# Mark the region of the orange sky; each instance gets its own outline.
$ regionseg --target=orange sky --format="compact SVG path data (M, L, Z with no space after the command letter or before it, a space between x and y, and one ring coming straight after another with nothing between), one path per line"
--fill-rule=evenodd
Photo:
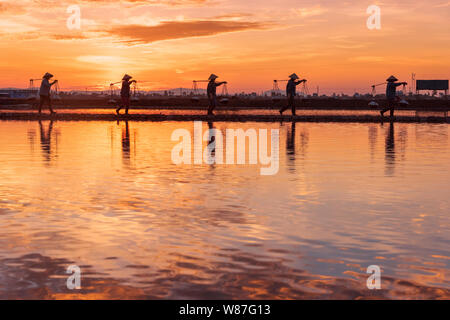
M270 90L273 78L282 79L294 72L309 80L310 91L319 84L322 92L369 92L371 84L383 82L392 73L409 82L412 71L420 78L450 78L450 2L446 0L419 0L388 2L374 1L222 0L25 0L18 1L2 0L0 4L0 65L2 72L0 87L26 87L29 78L39 78L47 71L54 73L64 89L103 86L119 80L126 71L139 80L150 81L140 85L146 89L158 89L178 87L191 87L193 79L205 79L212 71L228 82L230 92ZM374 3L381 7L381 30L369 30L366 25L367 7ZM78 4L81 9L82 24L80 30L69 30L66 26L68 5Z

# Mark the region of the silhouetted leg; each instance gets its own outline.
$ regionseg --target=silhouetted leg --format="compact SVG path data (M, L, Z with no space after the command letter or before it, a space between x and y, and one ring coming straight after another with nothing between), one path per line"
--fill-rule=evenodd
M291 96L290 100L290 104L292 112L292 115L295 116L296 114L295 100L294 96Z
M121 96L121 102L120 106L116 109L116 112L119 116L119 111L124 108L126 108L126 98L125 96Z
M281 115L284 111L285 111L291 107L291 96L288 96L287 99L287 105L286 107L282 107L279 112L280 112Z
M214 110L216 106L216 97L210 97L209 100L209 104L208 115L212 115Z
M126 112L124 112L128 115L129 110L131 103L130 97L128 97L130 96L126 97L126 104L125 102L126 108Z
M42 107L45 101L45 97L44 96L40 96L39 107L39 113L43 112L42 111Z
M48 104L50 113L53 114L55 113L52 107L52 104L50 96L47 98L47 100Z
M387 101L387 104L385 108L380 111L381 116L384 117L384 113L390 110L391 110L392 106L392 102L389 98Z
M48 131L48 135L50 141L52 131L53 129L53 120L51 120L49 126Z
M394 100L391 100L390 103L390 119L392 122L394 118L394 114L395 108L397 104L398 103Z
M208 114L211 114L212 113L211 109L212 111L212 100L210 96L208 96Z

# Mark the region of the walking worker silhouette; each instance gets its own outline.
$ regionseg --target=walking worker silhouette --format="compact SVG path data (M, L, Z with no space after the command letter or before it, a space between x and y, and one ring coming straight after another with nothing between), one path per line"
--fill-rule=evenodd
M280 110L280 115L289 108L291 108L292 112L293 117L296 113L295 102L296 90L296 86L307 81L306 79L301 80L300 81L298 75L294 73L288 77L290 77L290 79L287 84L286 91L288 103L288 105Z
M46 102L48 106L51 114L55 114L54 110L52 108L51 97L50 93L51 87L52 86L58 82L58 80L54 80L51 84L49 80L54 76L48 72L43 76L39 92L40 97L39 108L39 114L41 114L43 106Z
M381 117L383 121L384 115L384 113L390 110L390 116L391 120L393 120L395 107L398 105L398 101L399 99L397 95L396 88L402 85L407 85L407 83L405 82L397 83L398 79L396 77L392 76L386 80L388 83L386 89L387 107L380 111Z
M209 80L208 86L207 89L207 94L209 102L209 103L208 115L213 115L213 111L216 107L217 103L216 91L217 87L227 83L226 81L222 82L215 82L215 81L218 77L217 75L213 74L211 74L208 80Z
M135 80L131 80L132 76L125 74L122 80L122 85L120 95L121 93L121 105L116 110L117 115L120 115L119 111L123 108L125 108L125 114L129 115L128 114L129 109L130 105L130 84L138 82Z

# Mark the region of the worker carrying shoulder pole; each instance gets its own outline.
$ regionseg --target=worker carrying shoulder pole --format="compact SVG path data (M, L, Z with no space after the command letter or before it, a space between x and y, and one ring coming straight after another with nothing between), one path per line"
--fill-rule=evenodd
M128 115L128 113L130 105L130 99L131 93L130 95L131 90L130 87L132 83L136 83L138 81L134 80L131 80L132 76L125 74L122 80L122 85L120 95L121 93L121 105L116 110L117 115L120 115L119 111L123 108L125 108L125 114Z
M391 76L386 80L388 83L386 88L386 92L387 104L386 108L380 111L380 113L383 120L384 116L384 113L390 110L390 116L391 120L393 120L395 107L398 105L398 99L397 95L396 88L402 85L407 85L407 82L403 82L399 83L397 78L393 76Z
M208 80L210 80L209 81L207 89L207 97L208 95L209 104L208 115L213 115L213 111L216 107L217 103L216 92L217 87L227 83L226 81L222 82L215 82L215 81L218 77L217 75L213 74L211 74Z
M301 80L300 81L298 76L294 73L295 74L289 75L290 79L287 84L286 91L288 103L288 105L280 110L280 115L289 108L291 108L292 112L292 115L295 116L296 112L295 105L295 101L294 101L296 94L296 86L307 81L306 79Z
M40 97L39 108L39 114L41 114L42 108L46 102L48 106L51 114L55 114L54 110L52 108L51 97L50 93L51 89L51 85L52 86L58 82L58 80L54 80L51 84L49 80L53 77L53 75L47 72L43 77L40 88L39 93Z

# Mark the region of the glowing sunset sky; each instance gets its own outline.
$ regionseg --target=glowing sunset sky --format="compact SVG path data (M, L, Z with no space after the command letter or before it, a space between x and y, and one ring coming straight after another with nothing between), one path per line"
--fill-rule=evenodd
M411 73L416 72L419 78L448 78L450 74L450 4L449 0L372 1L228 0L24 0L16 1L0 0L0 64L2 73L0 87L26 87L29 78L39 78L47 71L52 72L60 82L62 89L106 86L112 81L118 81L126 71L139 80L150 81L140 86L149 89L191 87L192 79L205 79L212 71L228 82L230 91L259 91L271 89L273 79L283 79L293 72L309 80L310 90L320 84L321 92L369 92L371 84L382 82L393 73L402 80L410 81ZM381 7L382 30L369 30L366 25L368 5L376 4ZM80 30L69 30L66 26L68 5L81 6L82 25Z

